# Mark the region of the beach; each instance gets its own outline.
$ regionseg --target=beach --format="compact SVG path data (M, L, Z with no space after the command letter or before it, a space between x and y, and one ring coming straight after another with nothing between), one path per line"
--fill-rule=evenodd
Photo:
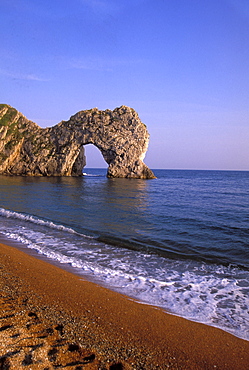
M136 302L127 297L97 285L58 267L5 244L0 244L0 274L1 278L0 317L0 369L43 369L65 368L69 370L94 369L247 369L249 362L249 342L238 338L219 329L190 321L167 313L160 309Z
M0 233L3 242L42 256L58 266L68 269L86 279L141 302L162 308L166 311L189 320L217 327L245 340L249 340L248 324L249 320L248 298L249 294L249 262L248 241L249 235L247 218L249 207L244 200L249 188L249 178L248 173L213 171L186 171L156 170L157 180L148 182L142 180L106 179L105 169L92 169L82 178L67 177L61 178L47 177L37 178L0 176Z

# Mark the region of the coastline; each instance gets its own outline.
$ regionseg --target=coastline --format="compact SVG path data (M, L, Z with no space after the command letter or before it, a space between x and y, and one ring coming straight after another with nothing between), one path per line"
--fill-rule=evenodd
M212 369L247 369L249 361L249 341L245 341L219 329L190 321L167 313L160 309L133 301L127 297L97 285L47 262L34 257L6 244L0 244L0 319L0 369L20 369L24 368L39 369L65 368L70 370L91 369Z

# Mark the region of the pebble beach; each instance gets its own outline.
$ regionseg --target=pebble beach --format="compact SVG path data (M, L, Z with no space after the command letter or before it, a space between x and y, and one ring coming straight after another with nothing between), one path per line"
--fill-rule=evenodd
M247 369L249 361L249 342L238 338L219 329L190 321L167 313L160 309L134 301L124 296L87 281L46 261L36 258L10 246L0 244L0 369L66 369L70 370L93 369L224 369Z

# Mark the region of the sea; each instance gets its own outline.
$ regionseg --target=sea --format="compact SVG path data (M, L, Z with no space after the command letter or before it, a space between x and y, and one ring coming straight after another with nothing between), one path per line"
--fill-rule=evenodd
M194 321L217 327L245 340L249 340L249 172L243 171L159 170L153 170L157 178L152 180L128 179L107 179L105 169L84 169L84 177L16 177L0 176L0 237L7 243L16 245L60 265L62 268L69 269L84 278L115 291L122 293L142 304L147 304L159 307L170 313Z

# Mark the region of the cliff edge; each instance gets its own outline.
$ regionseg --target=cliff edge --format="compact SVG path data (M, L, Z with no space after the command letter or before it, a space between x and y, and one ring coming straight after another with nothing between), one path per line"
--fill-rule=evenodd
M143 162L148 146L149 136L146 126L142 123L134 109L124 106L111 110L100 111L96 108L78 112L67 121L63 121L53 127L41 128L35 123L29 120L17 110L6 104L0 104L0 174L9 175L38 176L81 176L86 162L84 151L84 145L93 144L100 150L105 160L108 164L107 177L135 178L148 179L155 178L154 174Z

